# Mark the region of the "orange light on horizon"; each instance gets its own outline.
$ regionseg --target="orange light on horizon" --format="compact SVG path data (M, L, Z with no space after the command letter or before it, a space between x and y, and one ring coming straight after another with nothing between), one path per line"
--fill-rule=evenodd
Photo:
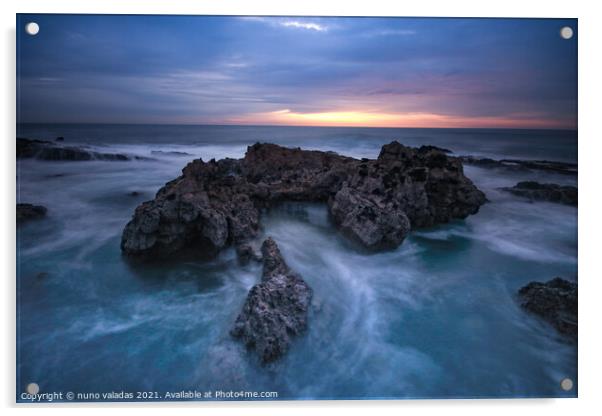
M383 113L376 113L356 111L340 111L313 113L302 113L292 112L288 110L283 110L270 113L269 114L283 122L306 125L310 124L327 125L371 125L376 123L381 124L393 123L399 121L399 115Z
M410 113L393 113L366 111L334 111L307 113L295 112L285 109L277 111L261 113L253 113L231 118L225 121L234 124L264 124L302 126L344 127L378 127L441 128L575 128L577 124L572 121L559 119L551 120L527 114L518 114L514 117L471 117L453 116L431 113L420 112Z

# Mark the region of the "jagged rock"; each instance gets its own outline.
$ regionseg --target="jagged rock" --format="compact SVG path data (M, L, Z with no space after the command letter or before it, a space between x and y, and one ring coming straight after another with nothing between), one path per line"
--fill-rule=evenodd
M134 256L153 257L169 255L186 248L197 252L214 253L227 246L246 243L258 235L260 210L284 201L327 202L335 224L347 235L371 249L393 248L398 246L412 228L429 226L474 214L485 201L485 197L464 174L461 161L438 150L424 146L416 149L393 142L384 146L377 160L349 158L332 152L312 151L287 148L272 144L256 144L248 148L244 158L203 161L199 159L188 164L180 177L166 184L157 194L154 200L143 203L136 210L132 219L124 229L121 246L124 253Z
M237 318L231 331L231 335L242 340L246 346L255 350L263 363L274 361L286 353L290 345L292 336L298 335L307 329L307 316L312 294L312 290L303 279L290 269L284 260L277 245L272 238L267 238L262 245L263 269L262 281L254 286L249 292L241 312Z
M63 146L52 142L40 140L35 140L23 138L17 138L16 154L17 158L33 158L41 160L54 161L83 161L96 160L119 161L125 161L135 159L146 159L139 156L131 156L123 154L111 153L104 153L87 150L79 147L69 146Z
M125 227L122 237L121 247L126 254L160 256L172 254L186 248L210 256L230 244L240 244L257 235L259 227L259 212L248 194L249 186L241 176L231 174L232 169L239 169L229 158L217 162L213 160L207 163L200 161L191 162L184 170L181 177L169 183L158 192L154 200L145 202L136 208L135 216Z
M521 306L527 310L539 316L551 324L561 333L566 335L576 342L577 338L578 328L577 322L578 306L577 302L578 294L578 290L577 283L571 282L557 277L545 283L537 282L531 282L519 290L519 297L521 301Z
M20 203L16 205L16 219L17 223L21 223L30 220L35 219L39 219L45 217L47 210L44 206L35 205L26 203Z
M367 198L345 185L331 200L329 204L333 219L344 234L368 248L379 249L395 248L401 243L410 230L410 222L404 212L399 210L388 210Z
M508 159L495 160L490 158L480 158L472 156L458 156L464 164L487 168L501 168L509 170L518 171L540 170L545 171L568 175L576 175L578 171L577 164L557 161Z
M515 195L528 198L532 201L546 201L560 203L570 205L577 206L578 202L578 191L576 187L572 186L563 186L555 184L543 184L532 181L518 182L514 187L510 187L500 188Z

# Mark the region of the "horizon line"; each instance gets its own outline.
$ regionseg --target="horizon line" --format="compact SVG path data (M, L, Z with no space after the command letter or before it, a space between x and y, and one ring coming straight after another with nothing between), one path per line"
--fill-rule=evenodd
M338 126L281 124L246 124L224 123L176 123L170 122L166 123L150 122L83 122L65 121L59 122L17 121L16 125L25 124L68 125L137 125L142 126L146 125L163 126L214 126L225 127L229 126L236 127L290 127L303 128L307 127L312 128L340 128L363 129L418 129L461 130L551 130L578 131L578 126L572 127L441 127L415 126L411 127L405 126L372 126L342 125Z

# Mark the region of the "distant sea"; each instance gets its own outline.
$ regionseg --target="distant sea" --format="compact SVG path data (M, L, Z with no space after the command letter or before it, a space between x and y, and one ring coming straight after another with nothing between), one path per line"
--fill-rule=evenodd
M347 244L330 222L324 205L290 203L263 215L263 233L274 237L291 267L302 275L315 292L307 333L296 339L286 357L266 368L228 334L250 288L261 279L260 265L239 265L231 248L212 261L142 265L129 263L120 255L120 234L139 203L150 199L191 160L243 156L247 146L259 141L295 147L333 151L355 157L377 158L381 146L394 140L410 146L434 145L451 150L456 155L577 162L577 131L542 130L349 128L234 126L52 124L18 124L17 136L51 141L64 136L64 145L77 145L108 152L147 156L148 160L71 162L24 160L17 161L17 201L47 206L48 218L19 227L17 237L17 357L17 391L34 381L45 391L79 392L217 390L278 391L280 399L523 397L577 396L577 347L567 343L549 325L520 309L515 292L528 281L546 281L556 276L577 280L577 208L544 202L532 203L498 189L525 180L576 185L576 176L537 171L510 171L464 166L465 173L486 194L489 202L468 219L413 232L397 250L373 254L359 253ZM568 376L576 382L575 390L564 393L559 382Z

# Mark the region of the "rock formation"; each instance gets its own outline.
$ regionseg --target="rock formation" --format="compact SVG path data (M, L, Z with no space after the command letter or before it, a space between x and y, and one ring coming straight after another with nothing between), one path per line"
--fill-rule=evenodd
M275 360L282 356L288 350L292 336L302 333L307 327L307 314L312 295L312 290L305 281L288 267L273 239L269 238L264 241L262 248L263 273L261 282L252 287L248 294L244 305L231 331L231 335L242 340L246 346L255 350L264 364Z
M35 219L39 219L45 217L47 210L44 206L35 205L26 203L18 203L16 206L16 218L17 224L22 223L29 220Z
M578 191L576 187L572 186L563 186L555 184L543 184L532 181L518 182L514 187L507 187L502 189L515 195L528 198L532 201L546 201L566 204L569 205L577 206L578 202Z
M521 301L521 306L527 310L539 316L551 324L561 333L576 341L578 332L577 319L578 310L577 305L578 292L577 283L567 281L559 277L557 277L545 283L537 282L531 282L519 290L519 297Z
M461 160L432 147L410 148L395 142L383 146L377 159L356 159L331 152L311 151L258 143L248 148L244 158L203 161L198 158L183 168L183 174L160 189L154 200L145 202L138 207L123 232L121 246L124 253L131 256L146 257L168 256L184 250L198 254L212 255L228 245L238 246L247 242L258 234L261 209L285 201L327 202L334 222L345 235L369 249L385 249L397 247L412 228L425 227L474 214L485 201L485 197L464 174Z
M17 138L16 151L17 158L33 158L42 160L53 161L61 160L70 161L105 160L114 161L125 161L135 159L146 159L142 157L115 153L104 153L92 151L80 147L70 146L66 146L60 145L55 142L22 138Z

